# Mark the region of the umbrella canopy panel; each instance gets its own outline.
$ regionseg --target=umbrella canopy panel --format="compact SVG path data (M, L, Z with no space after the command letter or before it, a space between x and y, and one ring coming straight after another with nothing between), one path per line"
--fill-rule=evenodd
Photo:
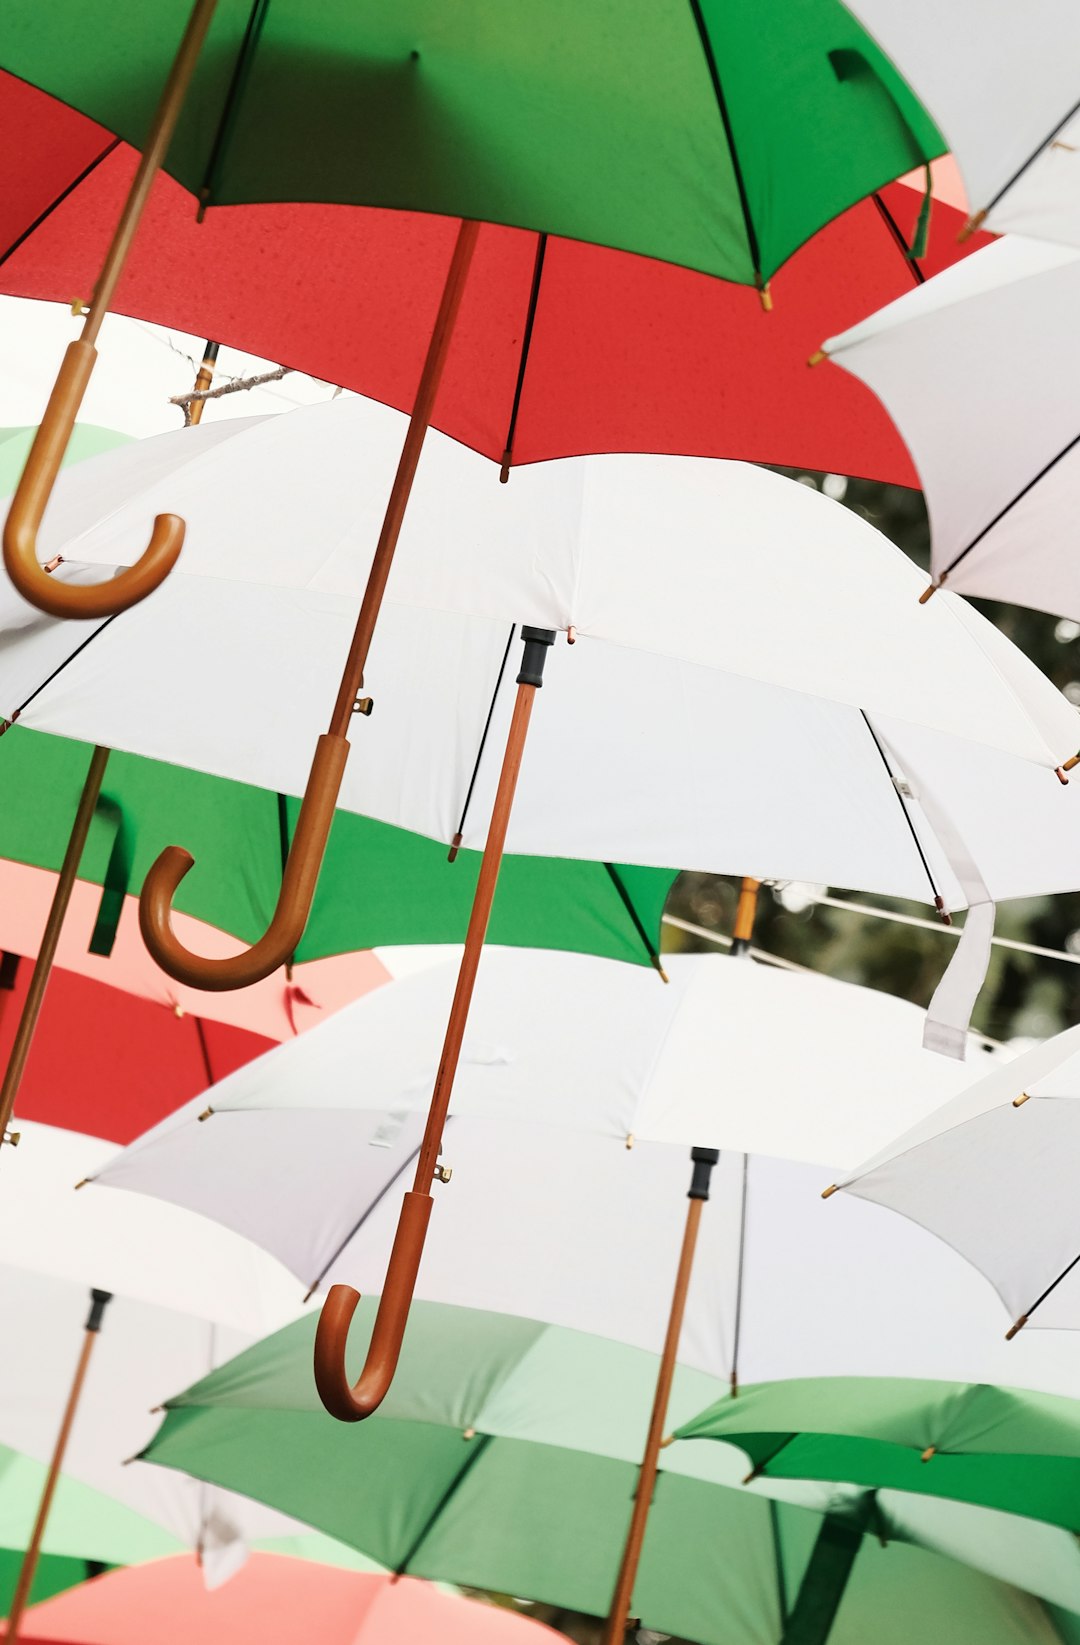
M660 257L749 284L766 278L819 227L875 188L945 150L941 136L904 83L839 0L814 0L765 30L753 4L686 3L541 0L511 17L473 3L450 16L430 0L374 11L336 0L314 13L302 0L280 0L251 26L247 0L226 0L217 9L168 158L169 169L205 205L298 199L407 208L536 229ZM123 0L113 17L109 44L72 49L80 16L73 0L59 0L46 27L31 0L17 0L1 63L141 148L190 8L173 0L149 17L137 0Z

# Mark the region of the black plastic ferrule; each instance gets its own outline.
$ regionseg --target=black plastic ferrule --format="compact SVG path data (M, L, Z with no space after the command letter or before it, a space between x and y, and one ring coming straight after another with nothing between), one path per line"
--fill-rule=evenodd
M543 683L543 674L548 650L555 643L556 631L523 625L521 631L521 636L524 642L524 648L521 668L517 676L516 683L529 685L539 688Z
M693 1175L688 1195L690 1199L709 1200L710 1194L711 1172L719 1161L721 1151L711 1148L695 1147L690 1151L693 1164Z
M103 1317L107 1305L112 1299L113 1293L94 1288L91 1292L92 1303L85 1327L87 1333L96 1333L101 1330Z

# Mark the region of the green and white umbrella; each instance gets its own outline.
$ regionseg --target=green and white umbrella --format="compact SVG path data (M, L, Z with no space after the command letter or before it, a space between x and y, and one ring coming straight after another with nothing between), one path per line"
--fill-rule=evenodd
M744 1388L737 1399L724 1398L674 1431L679 1439L711 1438L733 1444L749 1458L754 1476L837 1481L945 1497L1043 1520L1080 1532L1080 1400L1003 1387L897 1378L834 1377L771 1383Z
M397 1570L548 1601L594 1614L606 1612L635 1484L642 1427L656 1370L655 1356L575 1332L492 1314L417 1303L394 1385L380 1410L366 1423L343 1429L320 1409L309 1377L314 1321L302 1320L256 1345L168 1403L164 1423L142 1458L239 1490L292 1513ZM812 1507L779 1503L737 1483L746 1467L734 1451L679 1443L665 1452L633 1605L643 1624L710 1645L773 1645L781 1637L855 1645L872 1634L879 1645L904 1645L913 1638L949 1640L951 1645L1048 1642L1062 1637L1043 1605L994 1579L920 1549L894 1541L888 1510L865 1493L787 1486ZM683 1413L721 1389L717 1379L682 1368L676 1376L672 1409ZM358 1349L376 1309L365 1299ZM996 1516L984 1515L984 1558Z

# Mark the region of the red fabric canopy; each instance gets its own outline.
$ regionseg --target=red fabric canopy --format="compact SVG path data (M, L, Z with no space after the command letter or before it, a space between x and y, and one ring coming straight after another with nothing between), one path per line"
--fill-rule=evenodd
M897 183L832 224L791 260L772 282L773 312L764 313L756 292L666 264L577 242L546 241L525 368L520 371L540 240L534 233L486 225L481 233L437 408L437 427L500 462L513 428L512 461L522 463L599 451L651 451L741 458L916 484L912 462L885 412L864 386L832 366L808 371L806 360L821 342L907 290L916 278L899 238L910 240L921 203L919 190ZM166 176L155 189L115 306L129 315L174 326L283 363L407 410L412 400L456 230L454 222L422 215L313 204L214 208L199 226L191 197ZM67 302L89 297L135 163L133 152L84 117L21 82L0 74L0 291ZM923 272L930 274L979 243L956 246L963 211L937 200Z
M53 968L17 1102L16 1119L34 1120L125 1144L213 1083L273 1046L274 1040L223 1023L200 1019L64 970ZM0 1068L6 1066L34 962L18 959L12 987L0 987ZM2 981L10 981L13 956L5 956Z

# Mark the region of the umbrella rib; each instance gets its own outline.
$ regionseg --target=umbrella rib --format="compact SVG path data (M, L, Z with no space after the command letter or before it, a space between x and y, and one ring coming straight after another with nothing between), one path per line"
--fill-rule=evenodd
M511 647L513 642L517 626L515 622L511 627L499 669L480 740L457 828L451 848L455 856L463 835L466 819L491 725L499 692L501 688Z
M732 1397L738 1394L738 1363L741 1333L748 1185L748 1154L742 1153L741 1195L736 1280L735 1308L730 1379Z
M651 941L638 912L615 866L605 861L604 866L644 947L651 964L660 974L663 979L667 980L658 951Z
M207 205L211 203L226 145L232 134L241 98L269 6L269 0L252 0L252 6L228 87L198 195L200 221Z
M1080 110L1079 99L1055 125L1046 136L991 199L981 212L975 215L981 222L1052 142L1058 134Z
M917 285L925 284L926 277L892 214L879 191L875 191L871 198L879 214L886 225Z
M44 209L11 243L0 255L0 267L9 260L19 249L47 220L51 215L120 145L121 139L115 136L106 146Z
M768 1498L770 1526L773 1548L778 1603L782 1628L786 1628L789 1617L787 1588L784 1571L781 1541L779 1529L779 1504L775 1498Z
M1020 491L1015 494L950 563L942 574L942 578L954 569L1039 482L1080 443L1080 433L1063 447Z
M522 345L512 406L500 472L500 480L504 483L508 480L512 458L515 435L532 337L548 238L546 232L538 235L529 299L522 340Z
M731 120L711 42L701 9L700 0L688 0L707 65L717 106L723 125L736 184L757 286L759 290L765 289L760 263L760 250L752 218L746 185L739 159Z
M419 1155L421 1145L417 1144L379 1191L328 1259L309 1287L304 1300L308 1300L320 1286L330 1270L386 1196L400 1181L402 1177ZM447 1121L448 1126L452 1116Z
M1026 1321L1043 1302L1080 1262L1080 1254L1078 1254L1044 1290L1028 1308L1021 1318Z
M930 887L934 905L940 912L944 912L944 901L935 882L929 863L921 842L913 819L910 814L884 748L875 731L865 710L860 709L860 713L882 761L914 843L927 878Z
M448 1485L426 1518L418 1536L414 1540L399 1563L395 1567L395 1576L399 1577L408 1574L408 1568L466 1477L484 1452L494 1436L489 1434L478 1434L471 1440L462 1440L470 1445L470 1453L463 1465Z
M65 658L46 677L13 712L7 721L0 721L0 734L14 724L24 711L58 676L63 670L81 654L120 613L115 612L108 617Z
M197 1015L193 1015L191 1019L195 1026L201 1058L207 1082L207 1089L215 1083L215 1081L203 1019Z

